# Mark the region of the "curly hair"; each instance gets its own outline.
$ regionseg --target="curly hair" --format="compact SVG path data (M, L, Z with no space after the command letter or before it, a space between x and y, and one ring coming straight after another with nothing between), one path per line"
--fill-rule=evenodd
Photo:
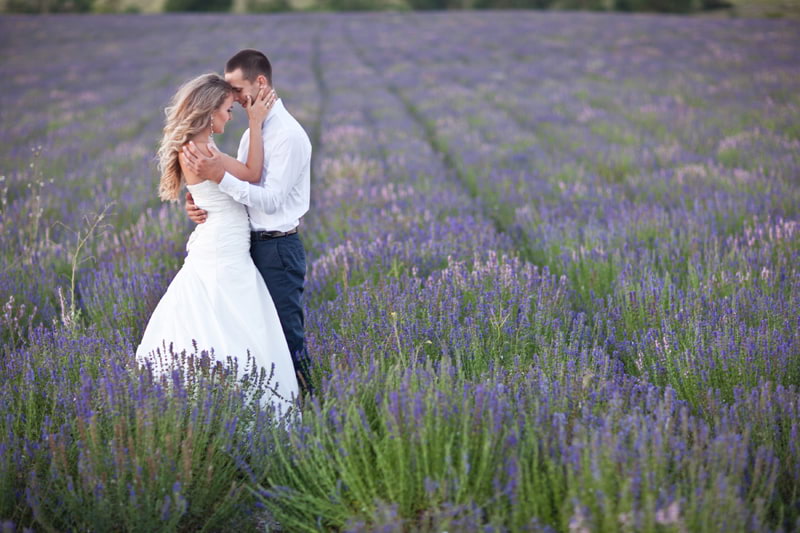
M185 181L177 158L183 145L200 133L210 127L213 112L222 105L229 94L233 93L233 87L218 74L208 73L190 80L180 87L165 110L166 120L157 155L160 174L159 195L163 201L177 201L180 189Z

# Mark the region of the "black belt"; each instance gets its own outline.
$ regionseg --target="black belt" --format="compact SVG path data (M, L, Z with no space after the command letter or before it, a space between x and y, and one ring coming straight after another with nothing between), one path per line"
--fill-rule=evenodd
M259 241L288 236L297 233L297 227L296 227L286 232L276 231L251 231L251 240Z

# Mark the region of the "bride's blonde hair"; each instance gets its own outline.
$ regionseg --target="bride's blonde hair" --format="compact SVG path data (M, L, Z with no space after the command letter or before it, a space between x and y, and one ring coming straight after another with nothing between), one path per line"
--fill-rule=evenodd
M173 97L169 107L165 108L166 119L162 137L158 150L158 168L161 174L159 189L159 197L165 201L177 201L179 192L184 182L184 178L178 159L178 155L183 145L195 136L210 127L213 113L223 104L226 98L235 89L223 78L213 72L196 77L182 85Z

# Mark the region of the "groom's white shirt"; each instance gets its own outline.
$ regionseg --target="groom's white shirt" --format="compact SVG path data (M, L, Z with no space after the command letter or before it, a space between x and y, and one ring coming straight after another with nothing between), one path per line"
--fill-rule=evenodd
M226 172L219 186L221 190L238 202L248 206L251 229L255 231L288 231L299 225L300 218L308 211L310 202L310 164L312 147L308 136L299 123L284 107L282 101L278 98L262 126L262 135L264 146L264 166L259 184L252 184L238 179ZM250 130L248 129L241 138L237 158L240 162L246 163L249 150Z

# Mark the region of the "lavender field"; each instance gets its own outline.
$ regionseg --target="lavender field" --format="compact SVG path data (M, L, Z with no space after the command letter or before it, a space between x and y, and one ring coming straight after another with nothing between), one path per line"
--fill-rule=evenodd
M309 14L276 16L0 17L0 254L0 531L372 531L397 532L560 531L579 532L800 531L800 22L544 12L452 12L419 14ZM182 262L191 225L181 206L159 202L154 156L168 99L183 81L209 70L220 72L227 57L244 46L263 49L273 61L275 87L315 144L311 210L300 230L309 255L305 324L319 392L295 424L280 423L245 399L264 385L253 371L237 382L230 376L245 357L215 367L206 351L170 355L176 370L165 378L137 369L133 354L150 314ZM218 144L233 154L247 122L241 109Z

